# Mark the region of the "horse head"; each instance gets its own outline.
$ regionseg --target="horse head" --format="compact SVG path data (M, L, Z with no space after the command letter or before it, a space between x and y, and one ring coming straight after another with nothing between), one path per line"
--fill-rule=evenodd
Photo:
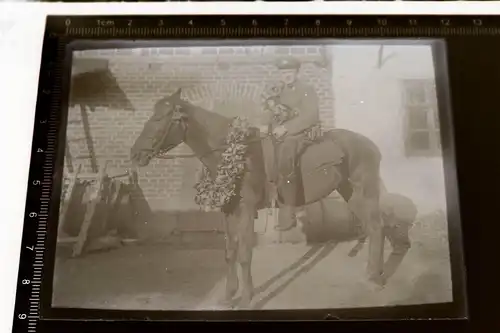
M161 152L165 153L177 146L185 140L186 130L186 120L188 116L185 109L190 104L181 98L181 89L179 88L176 92L158 101L154 107L154 113L146 123L141 133L135 142L131 150L131 159L133 164L140 166L147 166L152 158Z

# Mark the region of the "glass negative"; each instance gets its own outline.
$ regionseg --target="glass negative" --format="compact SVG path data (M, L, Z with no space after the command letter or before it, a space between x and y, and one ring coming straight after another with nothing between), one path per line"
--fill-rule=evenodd
M97 43L90 49L73 51L70 99L67 118L65 166L52 299L52 307L110 310L221 310L236 309L271 310L386 307L448 303L453 301L448 225L461 223L448 218L447 198L457 195L446 188L439 123L448 111L438 109L436 73L445 69L435 67L433 41L393 40L389 43L335 40L325 43L305 42L290 44L266 42L186 45L140 45L126 42L121 49L100 48ZM211 209L199 204L212 203Z

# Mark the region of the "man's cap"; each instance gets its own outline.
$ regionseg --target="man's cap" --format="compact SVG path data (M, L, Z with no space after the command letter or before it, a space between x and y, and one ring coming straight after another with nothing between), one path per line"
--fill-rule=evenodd
M301 65L301 63L298 59L290 57L282 57L284 58L279 58L276 62L276 67L279 69L299 69Z

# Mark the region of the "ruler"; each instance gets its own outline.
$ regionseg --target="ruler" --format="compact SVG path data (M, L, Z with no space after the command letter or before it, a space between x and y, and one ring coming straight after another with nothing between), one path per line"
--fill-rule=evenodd
M275 38L293 37L297 38L366 37L424 37L497 35L500 27L499 21L496 17L484 16L451 16L447 17L431 16L327 16L308 16L304 15L288 16L281 15L252 16L240 15L218 16L198 15L200 16L146 16L128 17L122 16L84 17L48 17L48 28L52 33L72 38L95 38L99 39L120 38L146 38L150 39L165 38L177 39L182 38L244 38L248 37Z
M14 332L36 332L37 324L40 318L41 290L42 277L44 273L44 257L46 250L47 236L51 231L49 222L54 213L49 213L54 191L54 183L57 141L58 136L59 124L57 117L60 113L62 66L56 62L64 53L64 45L55 37L44 38L41 72L40 76L32 147L24 225L21 252L14 319Z
M26 333L44 332L39 327L40 321L49 317L45 312L50 306L58 214L65 145L59 143L65 134L66 109L68 100L69 60L66 54L67 45L75 41L107 41L118 48L122 40L178 40L195 39L204 40L231 39L235 40L253 38L270 39L363 38L439 38L456 41L486 37L494 37L496 42L500 44L500 18L487 16L330 16L284 16L280 15L250 16L239 15L219 16L198 15L189 16L48 16L42 55L27 196L13 327L13 332Z

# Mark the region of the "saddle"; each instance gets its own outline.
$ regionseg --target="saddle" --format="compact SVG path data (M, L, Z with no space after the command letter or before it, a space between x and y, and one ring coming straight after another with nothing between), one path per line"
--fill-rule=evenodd
M278 181L277 187L278 201L287 206L302 206L316 201L329 195L333 190L337 188L341 180L341 166L344 160L345 154L339 144L331 138L324 136L320 136L299 154L294 174L285 181Z

